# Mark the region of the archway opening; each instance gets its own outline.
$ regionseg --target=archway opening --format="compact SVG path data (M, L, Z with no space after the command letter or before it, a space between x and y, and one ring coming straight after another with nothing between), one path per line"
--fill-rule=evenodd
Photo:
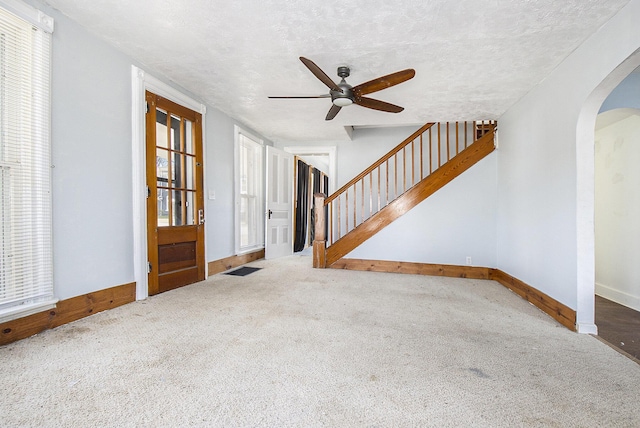
M633 358L640 358L640 266L637 262L640 257L640 242L636 239L640 231L640 195L637 190L640 186L640 134L640 68L636 68L611 93L604 102L596 119L595 139L595 322L601 339Z
M597 327L595 323L595 213L595 133L597 116L605 100L620 83L636 69L640 66L640 49L638 49L617 67L597 86L584 103L577 122L576 135L577 183L577 216L576 220L577 236L577 329L580 333L597 334Z

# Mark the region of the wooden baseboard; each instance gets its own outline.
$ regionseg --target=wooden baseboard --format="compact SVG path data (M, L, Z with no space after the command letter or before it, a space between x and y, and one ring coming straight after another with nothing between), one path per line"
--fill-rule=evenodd
M354 259L348 259L342 258L330 266L329 268L392 273L401 273L464 278L494 280L512 291L531 303L563 325L572 331L576 331L576 311L516 278L498 269L481 267L403 262Z
M518 279L498 269L490 269L490 279L498 282L523 298L549 315L561 324L571 330L576 332L576 311Z
M353 259L342 258L331 265L330 268L335 269L341 269L378 272L395 273L415 274L436 276L453 277L476 279L489 279L489 268L480 267L434 264L406 262Z
M265 256L265 251L266 250L262 249L257 251L240 255L231 256L226 258L214 261L208 263L208 277L213 275L242 265L256 260L263 259Z
M105 310L110 309L135 301L136 295L136 283L130 283L90 293L57 302L56 308L34 314L0 324L0 345L4 345L33 335L85 317Z

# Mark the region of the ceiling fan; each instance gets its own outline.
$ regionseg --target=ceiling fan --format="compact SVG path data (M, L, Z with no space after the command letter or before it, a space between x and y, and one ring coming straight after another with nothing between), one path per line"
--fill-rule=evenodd
M393 104L362 96L379 91L409 80L415 76L415 70L411 69L404 70L374 79L356 86L350 86L344 79L350 75L350 71L349 67L343 66L338 67L337 74L342 80L337 84L312 61L301 56L300 59L307 68L321 81L330 89L329 94L314 96L272 96L267 98L276 99L296 99L319 98L331 98L333 104L324 120L332 120L344 106L355 104L372 109L394 113L398 113L404 110L404 108Z

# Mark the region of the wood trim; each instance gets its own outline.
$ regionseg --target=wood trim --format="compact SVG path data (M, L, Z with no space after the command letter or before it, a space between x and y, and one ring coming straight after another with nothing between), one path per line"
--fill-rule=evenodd
M161 274L158 274L158 289L159 293L165 292L171 290L195 283L201 280L199 276L199 266L194 266L183 269Z
M257 251L240 255L236 255L214 261L208 263L208 275L210 276L242 265L256 260L263 259L265 256L265 251L266 250L262 249Z
M0 345L4 345L36 334L105 310L110 309L135 301L136 293L136 282L101 290L61 301L57 303L56 308L0 324Z
M435 276L452 277L475 279L489 279L489 268L468 266L406 262L342 258L330 266L333 269L338 269L379 272L392 273L414 274Z
M333 269L338 269L392 273L414 274L436 276L491 280L496 281L520 296L572 331L576 331L576 311L520 280L498 269L493 268L435 264L389 261L354 259L342 258L329 267Z
M490 269L490 275L489 279L496 281L520 296L541 310L572 331L576 331L576 311L518 279L498 269Z
M326 268L326 259L325 261L326 253L326 241L315 240L313 243L313 268Z
M146 187L147 189L145 221L147 242L145 242L147 253L147 262L157 268L158 264L158 247L157 243L158 239L157 216L157 171L149 167L156 164L156 157L157 153L156 144L156 108L157 100L156 95L146 90L145 97L148 107L145 116L146 123L145 142L146 151L145 166ZM158 277L156 273L152 273L145 269L147 273L148 295L154 295L159 293ZM150 222L149 219L155 219Z
M334 263L375 234L450 182L487 155L494 151L494 133L489 133L472 144L420 182L372 216L366 221L335 242L327 248L326 262L328 266Z

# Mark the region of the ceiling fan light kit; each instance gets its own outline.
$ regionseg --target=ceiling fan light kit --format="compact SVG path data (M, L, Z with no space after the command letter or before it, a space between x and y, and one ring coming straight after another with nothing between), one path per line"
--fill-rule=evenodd
M353 104L353 102L350 98L346 97L337 97L332 100L332 101L334 105L341 107L344 107Z
M377 78L353 87L347 83L345 79L350 75L350 69L346 66L340 66L337 70L337 74L342 80L337 84L312 61L301 56L300 59L307 68L322 82L328 87L330 91L328 95L313 96L298 96L268 97L271 98L331 98L333 104L324 120L332 120L342 108L355 103L360 106L385 112L398 113L402 111L403 107L382 101L362 96L371 93L379 91L406 81L415 76L415 70L408 69Z

